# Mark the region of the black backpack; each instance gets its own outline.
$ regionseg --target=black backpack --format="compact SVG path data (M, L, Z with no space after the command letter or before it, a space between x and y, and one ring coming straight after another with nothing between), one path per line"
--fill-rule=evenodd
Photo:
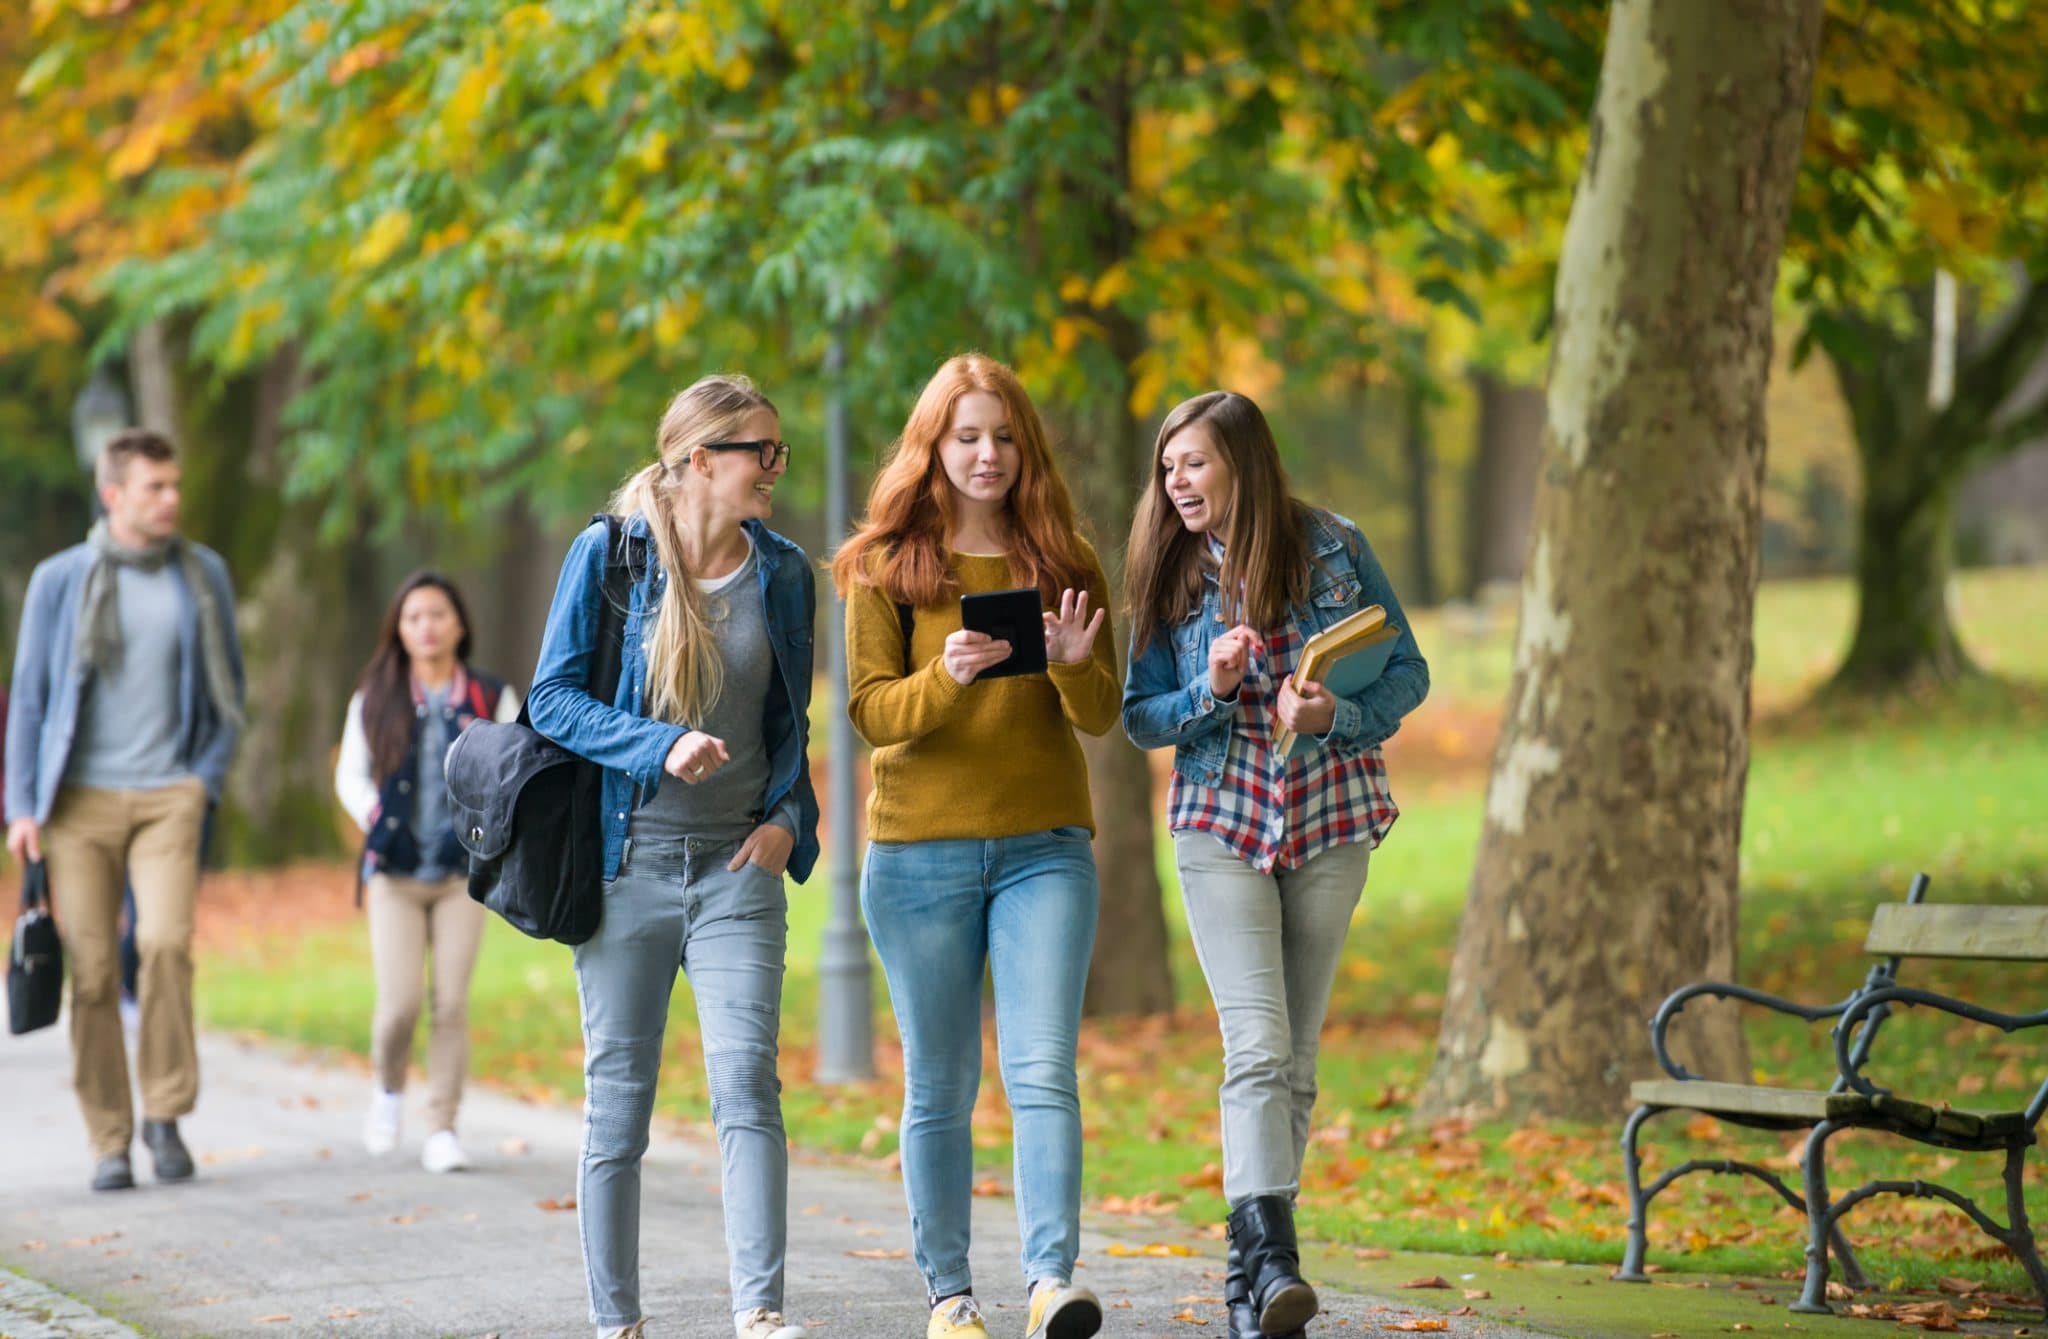
M600 924L603 898L602 767L554 743L533 729L524 705L515 724L478 720L457 736L446 757L446 777L455 831L469 858L468 893L528 936L574 945L590 940ZM598 637L587 690L598 701L609 704L616 693L630 581L646 560L645 540L627 535L618 517L605 515L607 541Z

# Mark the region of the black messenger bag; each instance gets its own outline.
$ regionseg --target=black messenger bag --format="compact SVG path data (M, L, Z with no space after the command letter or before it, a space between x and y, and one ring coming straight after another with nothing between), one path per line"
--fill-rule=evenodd
M558 745L533 729L524 705L514 724L478 720L456 737L446 756L446 778L456 835L469 855L468 893L526 935L573 945L583 943L595 935L603 913L602 767ZM607 541L598 637L587 691L601 703L612 703L619 678L625 613L633 571L645 563L645 542L627 536L618 518L606 515Z

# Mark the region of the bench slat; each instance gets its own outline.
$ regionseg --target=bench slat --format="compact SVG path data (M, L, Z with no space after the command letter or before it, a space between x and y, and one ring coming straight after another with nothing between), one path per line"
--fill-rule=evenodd
M1685 1108L1732 1114L1777 1117L1818 1121L1827 1115L1828 1092L1805 1091L1721 1082L1663 1079L1639 1081L1631 1086L1631 1098L1638 1104Z
M2016 961L2048 961L2048 907L1948 904L1916 905L1889 903L1877 906L1865 946L1873 955Z

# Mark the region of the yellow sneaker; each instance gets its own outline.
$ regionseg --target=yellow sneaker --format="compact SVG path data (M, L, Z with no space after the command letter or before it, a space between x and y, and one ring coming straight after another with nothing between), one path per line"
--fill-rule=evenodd
M1026 1339L1087 1339L1099 1332L1104 1314L1098 1297L1088 1288L1047 1280L1034 1287L1031 1294Z
M970 1295L961 1295L947 1300L931 1311L927 1332L927 1339L989 1339L988 1331L974 1298Z

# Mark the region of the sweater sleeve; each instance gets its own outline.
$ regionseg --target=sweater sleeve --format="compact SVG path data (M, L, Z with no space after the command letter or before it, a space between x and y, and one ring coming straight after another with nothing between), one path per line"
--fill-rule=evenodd
M857 583L846 601L846 636L849 682L848 715L858 733L872 748L900 744L925 736L945 722L963 701L963 689L946 670L939 656L905 674L906 648L902 625L894 601L878 586Z
M359 828L367 832L375 809L379 801L379 789L372 775L371 755L363 719L363 696L359 692L352 696L347 708L344 731L334 777L336 794L342 805Z
M1092 609L1106 611L1089 657L1076 663L1049 663L1048 674L1059 695L1063 713L1075 728L1097 737L1106 733L1120 719L1121 689L1116 662L1116 642L1106 577L1092 548L1083 543L1089 562L1088 592Z

